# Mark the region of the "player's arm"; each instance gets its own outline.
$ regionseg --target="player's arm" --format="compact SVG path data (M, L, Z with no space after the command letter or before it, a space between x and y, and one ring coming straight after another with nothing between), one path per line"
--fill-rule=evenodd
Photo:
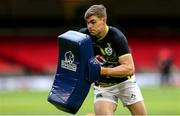
M130 54L126 54L124 55L119 57L119 64L121 64L117 66L112 68L108 67L101 67L101 75L111 76L116 77L120 77L129 76L134 74L135 70L133 59L131 54L129 53Z

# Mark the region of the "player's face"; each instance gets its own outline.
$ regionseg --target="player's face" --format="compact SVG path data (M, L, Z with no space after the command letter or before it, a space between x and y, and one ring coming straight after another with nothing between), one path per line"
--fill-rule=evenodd
M98 37L103 33L105 32L102 32L106 29L104 29L106 26L106 22L104 16L103 18L99 18L96 16L90 16L87 20L87 27L91 35Z

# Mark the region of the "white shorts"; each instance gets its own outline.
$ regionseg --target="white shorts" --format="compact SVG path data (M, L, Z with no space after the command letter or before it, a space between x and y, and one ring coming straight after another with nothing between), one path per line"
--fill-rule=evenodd
M96 103L96 102L101 100L106 101L108 101L116 104L117 106L118 102L118 98L120 99L124 106L130 105L140 101L143 101L143 98L140 90L136 82L134 77L132 77L132 78L128 80L123 82L110 87L104 87L94 86L94 103Z

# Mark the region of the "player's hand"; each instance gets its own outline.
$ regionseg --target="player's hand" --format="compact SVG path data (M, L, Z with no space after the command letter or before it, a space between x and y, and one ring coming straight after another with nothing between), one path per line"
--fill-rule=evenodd
M106 61L103 56L99 55L96 55L95 57L100 64L100 65L104 65L106 62Z
M100 76L101 69L101 65L100 62L95 58L97 57L91 57L88 62L88 78L89 76L88 80L91 82L94 82L98 80L99 80Z

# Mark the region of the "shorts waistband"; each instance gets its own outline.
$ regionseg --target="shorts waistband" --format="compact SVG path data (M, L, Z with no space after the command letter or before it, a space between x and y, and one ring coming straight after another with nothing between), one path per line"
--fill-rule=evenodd
M121 83L131 78L127 77L124 77L119 79L118 80L118 81L114 83L105 83L101 84L101 82L95 82L95 86L104 87L109 87L119 83Z

